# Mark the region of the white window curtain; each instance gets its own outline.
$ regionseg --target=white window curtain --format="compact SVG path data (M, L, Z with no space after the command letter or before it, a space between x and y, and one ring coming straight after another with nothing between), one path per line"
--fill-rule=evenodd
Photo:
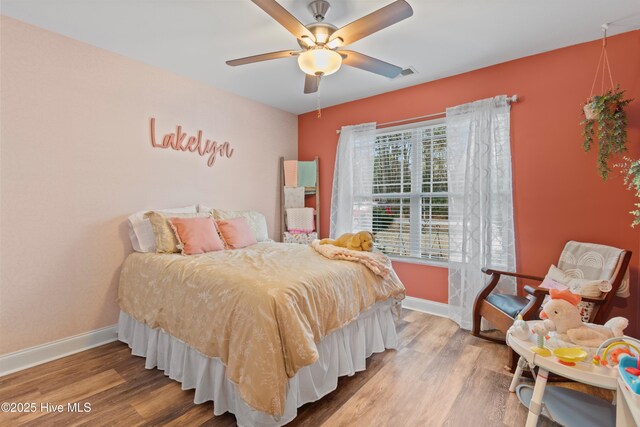
M330 220L330 237L335 238L344 233L353 232L355 228L361 228L364 224L357 224L360 215L354 211L354 203L359 195L355 193L356 189L372 189L373 177L373 171L372 167L374 156L373 148L376 136L376 123L367 123L365 124L342 127L337 150L334 172ZM371 215L363 215L368 219Z
M449 215L449 242L450 254L448 291L449 316L464 329L470 329L472 325L472 313L475 297L485 284L486 276L481 271L482 266L515 272L515 248L510 141L510 107L504 95L446 109L448 155ZM515 293L516 285L514 278L504 278L494 292Z

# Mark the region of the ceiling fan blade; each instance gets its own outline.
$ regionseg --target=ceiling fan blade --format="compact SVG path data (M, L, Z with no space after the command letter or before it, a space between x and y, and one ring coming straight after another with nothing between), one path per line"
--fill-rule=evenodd
M391 78L397 77L401 73L402 68L375 58L353 51L341 50L339 52L343 57L343 64L368 71L374 73Z
M320 81L320 76L317 76L305 74L305 78L304 93L307 94L313 93L317 92L319 87Z
M275 0L252 0L254 3L284 27L293 35L298 39L301 39L305 35L315 42L315 35L309 30L290 13Z
M226 61L226 65L235 66L276 59L290 57L298 55L301 52L297 51L286 50L284 51L280 51L267 53Z
M396 1L374 12L348 24L336 31L331 35L330 40L334 40L338 38L342 39L342 46L345 46L396 23L401 21L413 15L413 10L409 4L404 0L396 0Z

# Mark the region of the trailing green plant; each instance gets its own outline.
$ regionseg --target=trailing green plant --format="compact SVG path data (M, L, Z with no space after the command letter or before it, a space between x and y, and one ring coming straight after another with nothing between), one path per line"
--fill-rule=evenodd
M634 160L633 162L630 158L625 158L625 165L627 169L624 181L628 189L636 191L635 192L636 197L640 199L640 159ZM630 212L635 217L632 223L632 227L634 227L640 223L640 202L636 202L635 206L637 209Z
M609 166L609 157L613 154L619 154L626 151L627 129L627 120L625 108L633 99L624 99L624 90L620 90L619 85L615 89L611 89L601 95L593 96L588 100L583 109L585 120L580 124L584 125L583 134L584 139L583 147L586 152L590 151L596 137L598 141L598 155L597 166L599 174L603 180L607 179L611 170Z

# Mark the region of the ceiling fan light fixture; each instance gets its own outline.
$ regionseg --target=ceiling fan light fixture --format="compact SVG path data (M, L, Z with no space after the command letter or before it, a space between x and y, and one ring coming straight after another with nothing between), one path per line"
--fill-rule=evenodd
M338 37L336 37L336 38L328 42L326 45L328 48L333 49L339 48L343 44L344 40L342 38Z
M328 41L329 35L328 33L318 31L315 35L317 40L318 44L323 45Z
M298 64L302 71L309 75L317 75L326 76L334 73L339 70L339 69L342 64L342 58L340 54L332 50L324 48L309 49L298 56Z
M302 36L300 39L300 40L307 48L311 48L316 46L316 44L310 37L306 36Z

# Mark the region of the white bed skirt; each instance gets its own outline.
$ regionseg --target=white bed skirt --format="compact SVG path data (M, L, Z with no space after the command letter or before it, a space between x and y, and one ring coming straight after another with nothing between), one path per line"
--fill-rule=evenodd
M288 383L284 416L277 417L252 409L240 397L236 389L236 385L226 378L225 367L219 358L209 358L161 329L152 329L121 311L118 324L118 339L130 346L133 355L146 357L146 369L158 368L171 378L181 383L183 390L195 389L194 403L198 404L209 401L214 401L214 414L219 415L228 411L235 414L239 426L247 427L252 426L268 427L285 425L297 416L297 408L306 403L315 401L336 389L338 377L352 374L366 369L366 358L372 355L397 346L397 337L392 309L395 301L389 300L377 304L349 324L325 337L318 345L319 359L316 363L302 368Z

